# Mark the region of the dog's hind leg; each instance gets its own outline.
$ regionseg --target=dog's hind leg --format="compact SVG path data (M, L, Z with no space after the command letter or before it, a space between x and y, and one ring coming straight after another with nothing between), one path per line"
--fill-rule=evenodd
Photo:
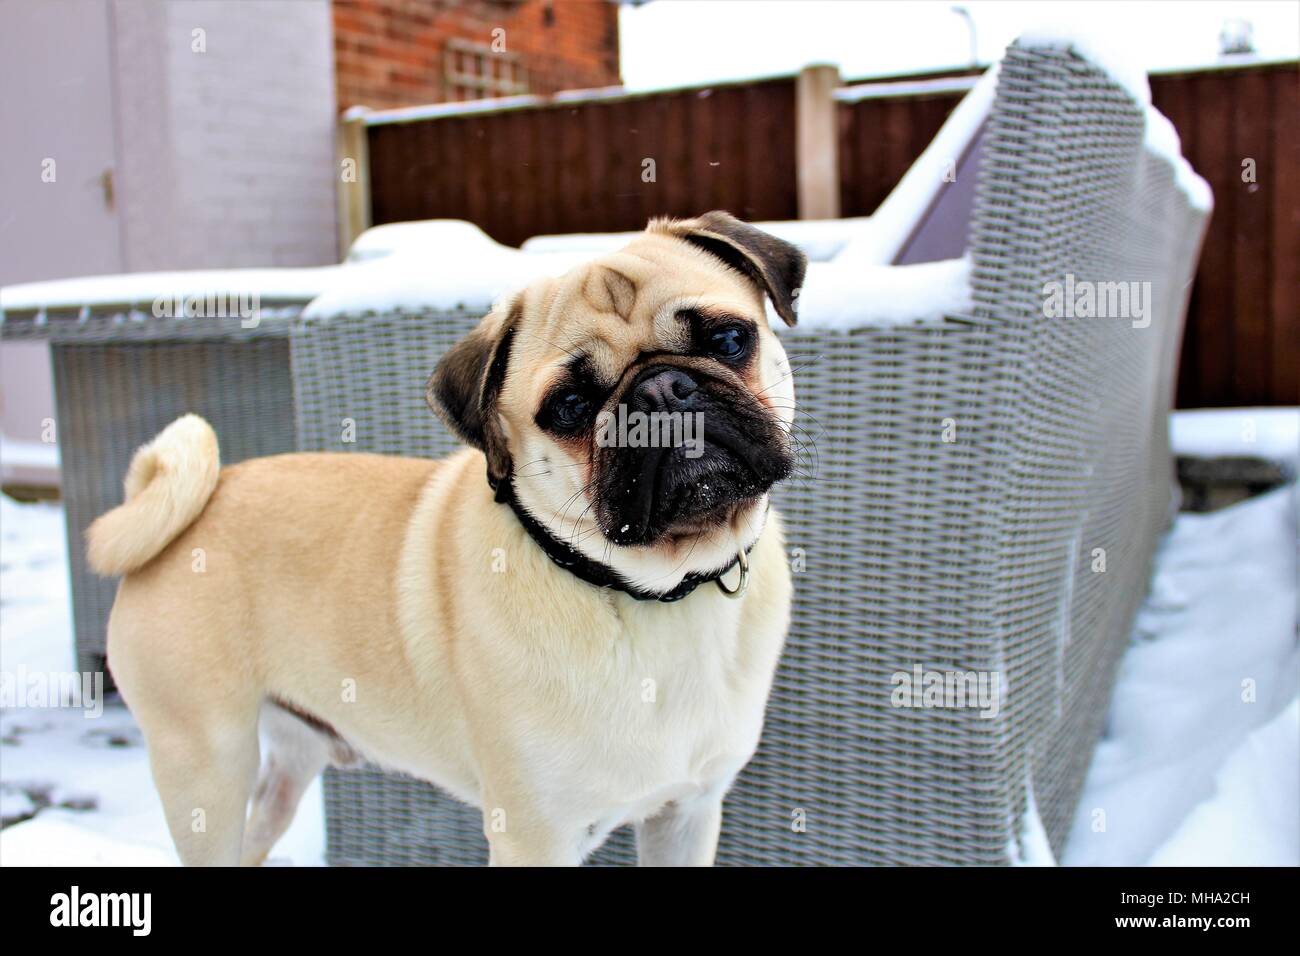
M245 866L261 866L275 844L289 827L302 796L310 784L337 755L334 740L299 717L275 704L269 703L262 708L262 732L267 752L253 794L251 810L245 832L240 861Z
M258 716L264 694L247 646L247 608L226 594L221 574L191 569L189 544L181 543L176 552L122 579L110 617L107 638L108 663L116 684L144 736L152 775L180 861L187 866L238 864L248 801L256 776L259 761ZM216 567L230 566L229 556L209 546L205 559Z
M169 727L140 720L148 746L152 774L163 804L168 825L182 863L187 866L234 866L239 860L246 809L258 765L258 743L254 710L250 719L218 727L195 727L181 722Z

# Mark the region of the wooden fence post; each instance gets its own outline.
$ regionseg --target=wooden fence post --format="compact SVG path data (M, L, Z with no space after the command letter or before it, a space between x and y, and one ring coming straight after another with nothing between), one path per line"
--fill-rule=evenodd
M371 203L368 146L365 118L368 111L363 107L352 107L340 117L336 139L337 163L335 174L338 178L338 236L340 261L344 258L356 237L371 225Z
M838 128L836 106L832 94L842 83L837 65L818 64L807 66L799 73L796 84L796 161L798 212L800 219L831 219L840 217L838 162Z

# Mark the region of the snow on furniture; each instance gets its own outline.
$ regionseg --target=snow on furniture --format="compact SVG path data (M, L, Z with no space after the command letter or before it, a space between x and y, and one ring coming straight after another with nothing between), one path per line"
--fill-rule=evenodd
M812 262L825 262L834 258L847 244L872 227L870 217L855 217L831 220L796 220L792 221L754 222L755 226L799 247ZM591 256L620 249L636 236L635 232L535 236L525 241L521 247L525 252L582 252Z
M1136 609L1146 590L1154 546L1169 517L1173 481L1166 426L1186 299L1208 213L1208 195L1140 90L1072 51L1068 41L1043 38L1010 48L995 78L969 96L990 98L991 110L959 108L925 169L979 146L972 219L955 256L897 266L939 197L935 180L911 175L873 221L897 225L868 242L870 230L809 271L797 328L781 332L796 371L801 434L816 440L815 477L780 488L797 588L792 631L777 675L760 749L727 798L718 860L725 863L1044 863L1060 855ZM365 317L313 307L292 333L298 432L302 448L440 454L456 444L423 409L422 383L438 354L476 321L480 310L449 308L435 276L424 277L434 305L421 308L412 278L397 310ZM368 769L327 775L328 857L334 863L470 863L486 859L480 814L415 781ZM964 707L950 694L932 700L920 692L935 675L991 694ZM627 862L634 856L625 830L597 853L595 862ZM1068 313L1053 312L1053 282L1072 290ZM1090 314L1075 293L1101 290L1103 315ZM354 442L344 444L338 424L345 416L355 423ZM1119 283L1132 295L1118 315Z
M325 289L337 266L305 268L278 268L126 273L16 284L0 289L0 316L4 317L6 337L14 338L27 331L40 338L48 334L47 322L85 321L123 316L139 321L155 316L155 303L172 303L189 299L234 302L256 302L267 307L296 303L300 307Z
M381 224L367 229L353 241L345 260L349 264L371 261L399 253L414 252L418 254L462 258L475 254L497 255L513 250L494 241L475 224L459 220L437 219L429 220Z

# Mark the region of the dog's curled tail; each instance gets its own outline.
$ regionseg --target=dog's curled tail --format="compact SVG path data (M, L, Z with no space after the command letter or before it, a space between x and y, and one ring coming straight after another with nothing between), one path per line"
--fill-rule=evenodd
M220 467L217 437L209 424L198 415L188 414L176 420L135 453L125 479L126 502L98 518L87 530L87 555L90 568L102 576L123 576L146 565L199 516L217 486Z

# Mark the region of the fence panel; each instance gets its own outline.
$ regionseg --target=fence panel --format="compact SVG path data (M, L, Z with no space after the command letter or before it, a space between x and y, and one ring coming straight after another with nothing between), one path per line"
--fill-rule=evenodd
M372 124L368 129L373 223L377 224L429 218L460 218L476 223L497 241L514 246L537 234L636 230L654 215L690 216L711 208L725 208L749 220L796 219L794 77L771 80L625 96Z
M375 123L368 127L373 223L451 217L475 222L497 241L513 245L538 234L636 230L655 214L687 216L722 207L748 220L787 220L798 216L795 129L796 77L783 78ZM1185 155L1215 192L1216 203L1193 291L1180 365L1178 407L1297 404L1300 400L1300 301L1300 189L1290 172L1300 166L1300 81L1294 61L1152 75L1153 103L1176 125ZM842 216L871 215L936 133L964 92L938 90L863 99L838 105L840 203Z
M1300 278L1300 195L1294 174L1300 163L1297 123L1300 116L1300 74L1294 63L1151 76L1153 103L1178 129L1185 155L1214 191L1215 206L1193 290L1182 355L1177 402L1179 407L1293 405L1300 401L1300 304L1296 300Z

